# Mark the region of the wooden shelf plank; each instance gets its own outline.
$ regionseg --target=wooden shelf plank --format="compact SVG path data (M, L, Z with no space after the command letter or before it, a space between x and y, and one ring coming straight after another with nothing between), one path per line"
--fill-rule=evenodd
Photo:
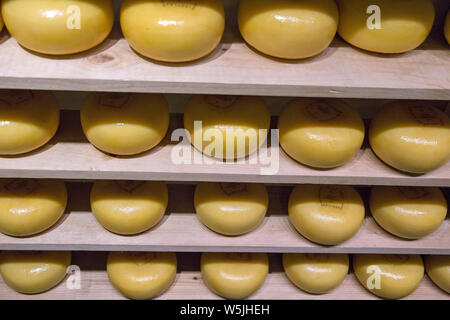
M16 238L0 234L0 250L60 250L83 251L159 251L192 252L255 252L278 253L292 252L307 253L339 253L450 254L450 218L447 218L436 232L420 240L408 241L391 235L378 226L371 216L367 216L357 235L341 245L329 247L317 245L302 237L289 222L287 214L287 205L291 187L269 187L270 203L267 217L258 229L248 234L237 237L226 237L213 232L198 221L193 206L194 185L169 185L169 206L166 214L161 223L149 231L136 236L121 236L108 232L100 225L89 211L89 183L69 183L70 201L66 215L50 230L34 237ZM363 189L362 193L367 193L367 189Z
M423 175L417 176L402 173L382 163L374 154L366 144L354 160L342 167L330 170L316 170L302 165L291 159L280 148L279 155L279 170L274 174L265 174L264 170L269 169L269 164L262 164L258 155L253 155L243 163L233 163L195 164L192 155L190 164L177 164L172 161L171 155L178 142L170 142L170 133L158 147L144 154L132 157L118 157L104 154L87 142L82 132L77 111L63 111L62 116L62 125L57 135L49 144L34 152L22 156L0 157L0 177L74 179L121 179L138 180L189 181L255 182L275 184L304 184L309 183L324 184L433 186L446 187L450 186L450 162L439 169ZM175 128L183 128L182 117L178 115L173 117L170 132ZM197 151L191 148L192 154L202 155Z

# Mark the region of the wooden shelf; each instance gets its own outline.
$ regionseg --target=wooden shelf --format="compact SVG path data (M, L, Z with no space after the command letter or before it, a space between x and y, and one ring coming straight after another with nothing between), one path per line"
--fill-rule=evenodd
M372 217L367 216L358 234L348 241L338 246L326 247L315 244L302 237L289 222L287 214L287 204L291 188L273 186L268 189L270 198L268 214L261 226L249 234L237 237L225 237L210 230L198 221L193 205L194 185L169 185L169 206L166 214L161 223L149 231L136 236L120 236L109 232L100 225L90 211L89 198L90 183L68 183L70 198L67 213L55 227L37 236L25 238L15 238L0 234L0 250L60 250L83 251L155 251L188 252L255 252L278 253L292 252L307 253L357 253L450 254L450 216L436 232L420 240L410 241L398 238L386 232L376 224ZM368 189L362 188L361 192L365 198Z
M450 161L438 170L419 176L402 173L384 164L377 158L366 144L355 159L342 167L330 170L317 170L301 165L290 158L280 148L279 169L275 175L262 174L262 169L269 168L256 159L256 164L250 164L258 155L252 156L243 163L214 163L214 165L202 164L176 164L171 161L171 153L176 144L170 141L170 133L159 146L144 154L133 157L118 157L104 154L87 142L82 132L78 111L63 111L62 116L62 126L54 139L41 149L23 156L7 157L0 157L0 177L29 178L82 179L112 179L182 181L194 182L207 181L238 182L255 182L275 184L304 184L308 183L325 184L378 185L404 185L449 187L450 183ZM181 116L177 115L172 118L171 129L183 127ZM199 153L192 148L192 153Z

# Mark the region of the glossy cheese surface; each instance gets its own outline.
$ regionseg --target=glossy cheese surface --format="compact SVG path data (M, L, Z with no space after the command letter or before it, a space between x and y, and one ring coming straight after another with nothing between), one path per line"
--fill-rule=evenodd
M131 252L112 252L108 254L107 263L107 272L110 280L114 287L127 298L137 300L142 300L151 299L161 295L170 287L175 279L177 268L177 258L175 253Z
M194 198L194 204L197 216L201 222L214 231L226 235L233 236L245 234L257 228L263 220L267 210L269 201L267 191L265 186L261 184L221 183L199 183L196 188Z
M432 0L337 0L340 13L339 35L347 42L359 48L373 52L384 53L400 53L409 51L415 49L423 43L429 34L433 25L435 15L435 11Z
M158 145L165 136L169 126L169 108L167 102L162 94L139 94L117 93L92 93L87 96L82 105L81 114L81 121L84 133L90 142L96 147L102 151L117 155L135 155L149 150Z
M351 160L359 151L362 145L365 134L365 129L364 124L359 114L347 104L340 100L334 99L296 99L287 104L283 109L278 120L278 127L280 131L280 143L284 151L295 160L308 166L319 168L331 168L340 166Z
M2 15L9 32L23 47L43 54L60 55L78 53L94 47L102 42L108 35L112 28L114 20L113 5L111 0L2 0Z
M163 217L167 207L168 201L168 192L167 187L164 182L123 181L105 181L95 181L91 191L91 206L93 214L102 226L111 232L124 235L131 235L140 233L148 230L156 225Z
M206 286L213 292L218 295L228 299L243 299L248 297L254 293L263 285L269 270L268 254L260 253L203 253L201 259L201 266L202 278Z
M438 168L446 164L450 157L450 121L447 115L438 109L425 102L413 101L395 101L384 106L375 116L372 120L369 134L370 144L373 150L379 158L389 165L402 171L418 174L428 172Z
M288 59L298 59L312 57L322 52L329 46L337 31L339 18L337 6L333 0L263 0L240 0L238 18L240 31L246 42L259 51L271 56Z
M0 182L0 232L8 235L22 237L36 234L48 229L52 226L60 219L64 212L67 204L67 191L64 182L53 180L37 180L15 179L2 179Z
M0 155L16 155L26 153L34 150L44 145L54 136L58 129L60 118L58 103L54 95L50 92L36 91L0 90Z
M372 215L379 225L387 231L402 238L413 239L418 239L426 236L437 230L444 220L448 211L446 199L439 188L423 187L398 187L376 186L372 188L370 199L370 210Z
M245 96L238 97L232 96L211 96L195 95L190 98L185 109L184 118L184 125L190 136L191 142L195 148L207 155L220 159L228 159L243 158L257 151L259 147L265 143L270 127L270 113L265 103L262 98Z
M68 268L71 262L71 252L51 251L46 252L40 251L2 251L0 254L0 273L4 281L9 287L18 292L26 294L35 294L45 292L59 284L65 277Z
M422 281L424 274L424 265L420 255L353 255L353 268L356 276L360 282L367 290L380 297L388 299L399 299L407 296L415 291Z
M121 8L120 19L122 30L131 47L136 51L146 57L156 60L167 62L183 62L195 60L204 57L213 51L221 41L225 26L225 14L221 0L200 0L196 1L184 0L167 0L163 1L157 0L124 0Z
M316 294L324 294L338 287L344 280L348 273L349 265L349 257L345 254L283 254L283 266L286 274L291 282L301 289L309 293Z
M445 291L450 294L450 255L435 255L431 256L425 256L424 261L425 259L425 266L427 274L436 285Z
M447 14L444 27L444 34L447 41L450 46L450 9L449 12Z
M353 187L347 186L317 185L297 185L290 195L288 207L290 221L297 231L306 238L314 242L324 245L337 245L353 237L358 231L364 219L365 213L365 209L364 204L358 192Z

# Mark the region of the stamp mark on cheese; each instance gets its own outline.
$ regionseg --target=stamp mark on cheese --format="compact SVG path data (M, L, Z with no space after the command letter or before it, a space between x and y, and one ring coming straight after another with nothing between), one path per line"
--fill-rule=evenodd
M126 192L131 194L132 193L145 183L145 181L132 181L125 180L121 181L115 181L115 182L120 188Z
M100 104L104 106L116 108L120 108L127 104L129 100L131 95L128 93L101 93L99 99Z
M408 199L419 199L424 197L429 194L428 193L426 189L422 187L397 187L400 192Z
M384 256L386 260L392 263L401 262L405 262L410 260L410 258L408 255L402 254L385 254Z
M5 185L5 189L9 191L15 195L22 196L28 195L32 193L37 189L39 185L38 181L30 179L14 179L9 182Z
M127 256L135 260L136 265L141 266L151 262L152 261L157 257L156 253L152 252L127 252Z
M436 110L429 106L425 105L412 105L414 106L409 106L409 110L411 114L414 118L415 120L424 125L440 125L440 126L444 125L444 122L442 118Z
M251 260L251 257L249 253L228 253L227 255L230 259L235 260L243 261L247 261Z
M229 196L230 196L237 193L246 192L247 190L247 185L243 183L220 183L220 186L223 192Z
M8 104L9 105L14 105L22 103L33 99L33 95L32 91L28 90L0 90L0 100Z
M319 190L319 197L321 205L321 206L326 207L332 207L337 209L342 210L344 205L344 196L343 192L339 188L332 186L321 186Z
M195 9L198 5L198 1L184 0L160 0L162 4L163 7L175 7L184 8L192 10L196 10Z
M207 95L209 96L205 96L205 100L208 104L220 109L224 109L228 108L232 105L234 104L237 99L237 96L227 95Z
M309 114L316 119L320 121L328 121L333 120L337 118L343 114L343 112L336 107L327 102L327 100L323 99L309 103L306 108Z

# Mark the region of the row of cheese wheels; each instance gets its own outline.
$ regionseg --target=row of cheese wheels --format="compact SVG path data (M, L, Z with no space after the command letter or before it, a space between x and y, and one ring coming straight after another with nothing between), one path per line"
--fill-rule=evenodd
M407 296L415 291L423 279L425 268L428 275L435 284L443 290L450 294L450 256L424 256L425 263L420 255L372 255L353 255L353 271L360 282L367 290L380 297L390 299L399 299ZM114 287L127 298L144 300L158 297L171 287L175 279L177 271L177 257L175 253L133 252L110 252L107 259L107 272L110 280ZM269 260L267 254L261 253L203 253L201 257L201 272L203 282L211 291L221 297L232 299L244 299L255 293L264 283L269 271ZM2 251L0 255L0 273L8 286L21 293L30 294L42 293L54 287L63 280L71 261L71 252L44 252ZM345 254L283 254L282 262L287 278L299 288L311 294L325 294L339 287L348 275L350 258Z
M288 207L289 220L298 232L306 238L316 243L324 245L337 245L350 239L358 232L365 217L365 205L359 193L355 188L348 186L316 185L297 185L290 195ZM122 235L132 235L144 232L152 228L160 222L166 211L168 203L168 193L166 185L162 182L126 181L96 181L92 187L90 198L92 212L100 224L111 232ZM44 180L4 179L0 181L0 232L8 235L21 237L34 235L50 228L62 217L67 204L67 191L64 183L60 181ZM426 236L437 230L446 217L448 208L446 199L439 188L426 187L393 187L377 186L372 188L370 198L370 211L379 225L392 234L407 239L418 239ZM269 197L265 185L259 184L220 183L198 183L194 196L194 207L199 220L210 229L220 234L231 236L243 235L256 229L264 219L268 208Z
M315 168L334 168L343 165L353 159L360 150L365 137L365 125L359 113L341 99L315 99L303 98L293 100L284 107L278 119L279 141L271 141L272 145L280 143L286 153L300 163ZM450 121L447 114L425 101L394 101L383 106L371 121L369 138L373 151L387 164L399 170L417 174L429 172L446 164L450 157ZM195 148L208 156L223 160L241 159L258 151L266 143L270 129L271 115L263 99L259 97L241 96L213 96L193 95L185 106L184 119L185 135ZM170 119L168 103L162 94L90 93L83 102L81 108L81 124L86 137L92 144L103 152L119 155L135 155L150 150L160 143L167 133ZM47 143L57 131L59 124L59 108L55 97L49 92L9 90L0 90L0 155L16 155L29 152Z
M238 19L241 33L247 43L262 53L279 58L294 59L306 58L317 55L328 47L338 31L341 37L354 46L371 51L385 53L400 53L415 49L426 39L432 28L435 17L435 9L431 0L337 0L337 5L334 0L240 0ZM174 1L144 0L124 0L121 8L120 21L123 33L132 48L143 56L156 60L170 62L180 62L196 60L212 52L220 42L225 28L225 14L221 0ZM101 43L108 35L113 27L114 17L112 1L82 0L3 0L1 10L7 29L23 47L43 54L71 54L87 50ZM445 25L445 35L450 42L450 14Z

